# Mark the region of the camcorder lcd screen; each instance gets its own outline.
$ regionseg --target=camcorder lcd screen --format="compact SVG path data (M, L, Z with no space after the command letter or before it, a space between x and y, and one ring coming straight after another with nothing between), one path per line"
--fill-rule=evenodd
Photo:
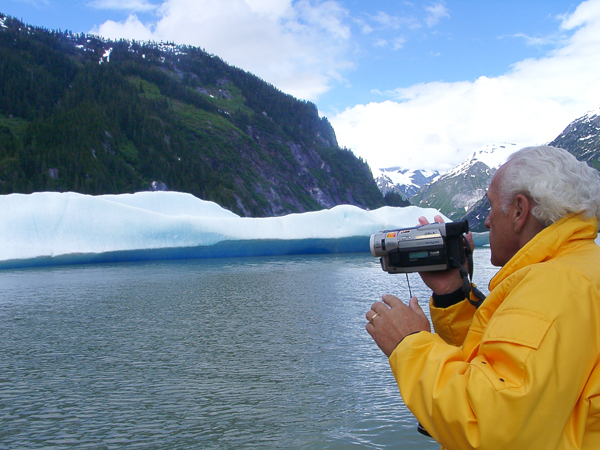
M427 258L429 257L429 252L427 251L420 251L418 252L412 252L409 254L409 258L412 260Z

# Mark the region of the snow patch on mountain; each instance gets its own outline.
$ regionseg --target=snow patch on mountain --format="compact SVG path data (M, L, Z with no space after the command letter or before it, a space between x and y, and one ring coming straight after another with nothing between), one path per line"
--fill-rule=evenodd
M415 195L421 187L429 182L439 175L440 172L428 170L414 170L402 169L398 167L376 169L372 171L375 180L380 190L384 195L390 192L398 192L406 198L409 198Z
M474 152L472 156L464 161L453 169L441 175L441 178L448 178L467 173L469 169L478 162L481 162L494 171L504 164L510 155L523 147L522 145L513 143L493 143L485 146Z
M479 149L468 158L454 168L440 175L437 171L400 169L399 167L383 168L373 170L373 176L380 190L384 195L390 192L397 192L409 200L421 191L441 180L446 180L458 177L464 178L485 177L484 184L492 177L494 172L505 162L510 155L522 147L522 145L513 143L491 143ZM452 199L452 203L461 210L466 210L479 200L485 191L482 186L472 192L454 192L456 198ZM441 195L431 192L432 196ZM478 170L472 169L478 164Z
M599 107L593 110L589 111L583 116L582 115L581 121L595 121L600 114L600 105Z
M453 220L458 220L481 200L488 188L492 178L497 169L504 163L510 155L522 147L522 145L511 143L494 143L485 146L476 151L472 155L450 171L446 172L425 185L411 199L412 204L422 207L429 207L438 209Z

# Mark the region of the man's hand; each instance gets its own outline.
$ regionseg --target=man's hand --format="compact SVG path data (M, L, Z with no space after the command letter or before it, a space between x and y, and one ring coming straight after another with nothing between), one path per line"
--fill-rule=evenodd
M431 329L429 321L419 305L416 297L412 297L408 306L404 304L401 300L394 296L387 294L382 296L383 302L376 302L366 314L366 318L370 322L366 325L366 329L386 356L389 357L404 337L410 334L421 331L430 331Z
M424 282L435 294L440 295L452 293L463 286L463 282L458 267L444 271L420 272L419 274ZM472 251L474 248L474 243L470 232L465 235ZM443 223L444 221L442 217L437 214L434 218L435 223ZM429 224L428 220L422 216L419 220L420 225L425 225ZM468 262L465 262L465 268L469 271Z

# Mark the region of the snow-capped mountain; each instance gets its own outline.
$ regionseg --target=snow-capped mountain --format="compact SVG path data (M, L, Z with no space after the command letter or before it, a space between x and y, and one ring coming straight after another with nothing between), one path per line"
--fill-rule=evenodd
M472 154L472 156L466 159L454 168L440 176L440 181L444 179L462 175L466 173L477 163L481 163L487 166L488 168L496 170L504 163L511 154L523 147L524 146L512 143L497 143L495 144L488 144Z
M592 167L600 171L600 160L598 155L600 148L600 108L589 112L580 118L577 119L567 126L563 132L553 141L549 145L563 148L573 154L578 160L585 161Z
M423 207L432 207L438 209L451 219L459 219L484 196L491 180L497 169L505 162L509 155L523 146L513 143L499 143L486 145L453 169L441 175L428 184L422 187L412 200L413 204Z
M422 207L432 207L439 210L448 217L454 220L465 218L469 220L471 231L485 231L483 224L489 211L489 205L485 194L495 172L508 158L513 153L526 145L511 143L497 143L484 146L451 170L440 175L418 171L401 170L397 168L381 169L374 172L374 177L381 191L385 194L391 191L400 192L411 200L411 204ZM600 170L600 107L575 120L554 140L548 144L565 149L571 153L579 160L587 162L590 166ZM419 175L432 177L424 183L419 183ZM418 192L414 193L414 189L420 185Z
M402 169L398 167L390 167L392 168L375 169L372 171L375 180L381 192L385 195L391 192L399 193L404 199L409 199L415 195L422 186L430 182L439 175L439 171L414 170Z
M549 145L565 149L575 156L578 160L587 162L590 166L600 170L600 107L571 122L557 138L548 144ZM469 219L470 228L475 231L484 231L483 224L489 212L489 203L484 195L481 200L474 205L463 218Z

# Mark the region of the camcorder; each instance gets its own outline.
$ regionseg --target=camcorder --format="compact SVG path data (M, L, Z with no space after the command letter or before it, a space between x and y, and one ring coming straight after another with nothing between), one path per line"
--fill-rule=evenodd
M473 265L471 248L464 235L469 232L468 220L448 223L436 223L408 228L383 231L370 236L370 249L373 257L380 257L381 266L384 271L391 274L446 270L452 268L459 268L463 283L463 291L466 297L475 307L479 307L486 297L468 281L472 274ZM417 429L419 433L431 437L425 428L419 423ZM471 290L477 297L478 301L472 301L469 297ZM464 266L468 258L469 275Z
M439 271L451 268L464 266L466 257L465 250L465 234L469 232L468 220L445 223L436 223L408 228L384 231L374 234L370 237L370 249L373 257L380 257L382 269L389 273L407 273L429 271Z

